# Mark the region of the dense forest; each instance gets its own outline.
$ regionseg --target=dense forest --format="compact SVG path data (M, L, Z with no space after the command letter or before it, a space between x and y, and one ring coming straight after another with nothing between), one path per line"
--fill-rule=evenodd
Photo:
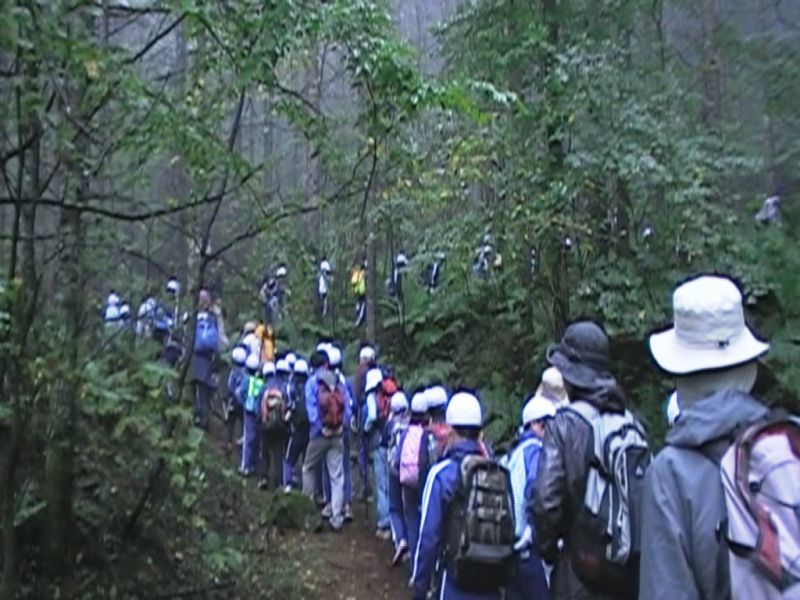
M361 341L373 342L407 387L436 381L476 388L487 408L489 437L502 443L513 434L523 399L540 380L545 349L571 320L587 315L602 322L611 336L617 374L656 440L664 437L664 402L671 386L648 359L644 334L669 322L671 292L682 279L699 272L726 272L742 283L752 325L772 344L757 391L770 402L798 406L800 342L800 252L792 232L800 222L800 76L800 3L796 0L329 0L77 0L4 0L0 5L0 478L0 599L62 597L174 597L172 583L202 581L211 586L259 579L260 593L313 598L315 587L292 578L300 567L291 555L276 557L267 518L257 506L247 526L227 530L224 518L248 502L241 485L192 423L185 359L173 369L154 359L154 347L111 334L103 327L102 308L111 289L136 307L174 275L182 284L187 333L194 332L197 290L210 287L223 304L229 337L236 339L244 321L263 316L259 293L265 274L284 264L288 272L276 334L279 349L311 350L319 338L335 338L345 346L345 364L352 365ZM366 320L356 326L350 271L366 260ZM332 263L328 311L319 311L317 280L322 260ZM755 219L767 197L778 197L779 219ZM398 254L406 255L402 290L391 284ZM441 272L435 288L425 279L434 263ZM181 401L165 401L168 385Z

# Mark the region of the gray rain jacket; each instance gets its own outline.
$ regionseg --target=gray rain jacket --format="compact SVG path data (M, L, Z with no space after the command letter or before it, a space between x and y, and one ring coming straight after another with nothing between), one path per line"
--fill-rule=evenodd
M701 451L709 445L729 441L740 426L765 418L769 410L747 394L732 389L715 393L684 409L676 424L666 437L667 445L658 455L647 471L643 504L642 547L639 600L725 600L731 597L727 551L720 546L718 530L726 512L719 467Z

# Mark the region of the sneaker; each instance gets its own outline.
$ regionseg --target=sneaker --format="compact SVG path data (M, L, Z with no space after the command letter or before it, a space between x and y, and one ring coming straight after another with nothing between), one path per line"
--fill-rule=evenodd
M286 494L290 494L291 493L293 488L292 487L291 485L287 485L283 488L283 492Z
M264 491L268 489L269 485L267 480L265 479L261 479L258 483L258 489Z
M354 519L352 508L350 504L346 504L344 508L344 520L348 522L352 522Z
M335 519L332 518L329 522L329 526L331 531L335 533L341 532L343 528L343 523L341 518Z
M250 469L244 469L240 468L239 467L238 472L242 477L247 478L252 474L252 470Z
M403 560L404 556L408 554L409 549L408 544L406 540L401 540L397 546L394 554L392 560L392 565L397 566Z
M332 515L332 509L330 504L326 504L322 510L321 512L321 516L325 519L331 519Z
M375 534L377 538L382 540L387 541L391 539L391 533L389 529L386 529L381 528L377 529Z

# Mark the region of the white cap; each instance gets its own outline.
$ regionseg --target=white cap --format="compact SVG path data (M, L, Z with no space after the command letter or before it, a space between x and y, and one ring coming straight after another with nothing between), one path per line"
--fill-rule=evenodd
M405 411L409 409L409 404L406 395L402 391L398 391L391 397L390 406L392 412L396 413Z
M276 372L276 367L274 361L266 361L262 366L261 373L265 376L274 375Z
M447 406L446 413L446 423L455 427L482 427L482 412L480 404L476 396L472 394L464 392L458 392L450 400Z
M107 304L110 305L116 305L120 303L120 299L118 295L117 294L112 292L108 297L107 300Z
M428 409L434 409L444 407L448 402L448 396L446 390L441 386L435 386L430 388L426 392L426 397L428 404Z
M298 374L307 375L309 374L309 367L308 362L304 359L298 359L294 366L294 373Z
M287 275L287 270L284 266L280 266L276 271L276 276L279 277L283 277Z
M399 252L396 258L396 264L400 266L404 266L408 264L408 260L406 256L403 252Z
M275 370L280 373L289 373L292 371L289 367L288 361L285 359L279 359L275 366Z
M681 413L681 409L677 393L675 390L669 397L666 409L667 420L669 427L673 427Z
M365 391L369 393L375 390L381 383L383 379L383 375L381 370L377 368L373 368L368 371L366 377Z
M286 355L285 359L290 369L293 369L297 361L297 357L295 354L290 352Z
M327 354L327 352L328 348L332 345L328 342L320 342L316 347L316 351L318 352L322 352Z
M376 353L374 348L370 346L364 346L359 353L359 361L362 362L367 361L371 361L375 359Z
M330 273L332 269L330 264L328 260L323 260L320 264L320 271L327 273Z
M128 303L123 303L120 308L119 312L120 316L130 316L130 307Z
M244 364L247 358L247 352L245 348L241 346L236 346L232 352L232 359L235 364L240 365Z
M522 424L525 426L535 421L554 417L556 413L556 408L553 402L539 394L536 394L526 402L522 412Z
M428 408L428 396L427 398L428 390L420 392L413 395L411 403L411 411L414 413L423 413L427 412Z
M251 354L247 356L245 363L246 368L250 370L256 370L259 368L260 360L257 354Z
M177 295L180 290L180 285L178 281L174 278L170 278L166 285L166 289L169 293Z
M329 364L332 366L340 366L342 363L342 353L340 349L332 345L329 345L325 352L326 352L328 359Z

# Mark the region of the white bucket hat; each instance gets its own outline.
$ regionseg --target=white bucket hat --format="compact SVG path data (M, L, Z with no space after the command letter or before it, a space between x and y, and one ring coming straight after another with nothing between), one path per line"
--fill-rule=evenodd
M765 354L769 349L769 345L756 338L745 323L741 292L729 278L713 276L701 276L678 287L673 295L674 326L668 330L651 335L649 342L651 353L660 367L669 373L682 375L737 366L750 362Z

